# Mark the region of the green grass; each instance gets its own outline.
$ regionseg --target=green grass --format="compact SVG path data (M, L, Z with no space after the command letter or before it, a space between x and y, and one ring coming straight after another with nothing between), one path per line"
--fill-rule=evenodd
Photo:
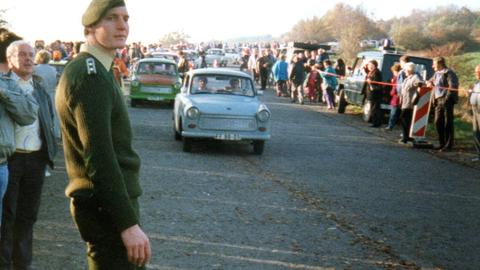
M460 88L468 89L474 84L476 80L474 74L474 70L475 66L480 64L480 52L470 52L472 53L467 53L460 55L447 58L447 64L455 70L459 79L460 83Z
M474 148L473 134L472 131L472 124L457 117L454 120L455 131L454 137L455 135L455 148L457 149L470 150ZM438 143L438 138L434 123L433 122L428 124L426 135L427 139L435 143Z

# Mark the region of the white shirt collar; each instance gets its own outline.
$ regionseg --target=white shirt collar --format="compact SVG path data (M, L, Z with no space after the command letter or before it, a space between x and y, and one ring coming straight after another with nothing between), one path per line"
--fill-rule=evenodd
M27 83L33 86L33 81L32 76L27 80L25 80L17 75L16 73L12 71L11 74L11 79L18 83Z

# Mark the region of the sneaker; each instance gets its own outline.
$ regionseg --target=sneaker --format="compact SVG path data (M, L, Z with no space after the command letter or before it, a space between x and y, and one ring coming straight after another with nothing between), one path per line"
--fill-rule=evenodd
M480 156L478 157L472 158L471 161L474 162L479 162L480 160Z
M406 141L402 139L398 140L398 143L403 144L407 144L408 141Z
M50 177L51 175L51 174L48 170L47 168L45 171L45 177Z
M388 126L384 128L386 131L391 131L392 129L392 128Z

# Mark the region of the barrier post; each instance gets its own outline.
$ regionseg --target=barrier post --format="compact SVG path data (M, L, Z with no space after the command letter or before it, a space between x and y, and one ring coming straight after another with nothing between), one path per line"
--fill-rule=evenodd
M410 131L410 137L414 138L413 147L418 148L433 148L433 144L429 143L426 139L426 132L428 124L428 120L430 109L430 100L432 92L432 88L426 87L420 87L419 92L419 98L417 103L414 107L412 121Z

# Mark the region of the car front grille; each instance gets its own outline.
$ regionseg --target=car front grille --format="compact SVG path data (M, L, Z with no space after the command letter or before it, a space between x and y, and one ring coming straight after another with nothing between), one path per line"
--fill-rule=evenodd
M210 130L215 130L236 131L253 131L257 128L255 118L221 118L204 116L200 118L199 125L199 129Z
M147 93L162 94L172 94L172 88L170 87L165 87L147 86L142 86L141 88L141 92Z

